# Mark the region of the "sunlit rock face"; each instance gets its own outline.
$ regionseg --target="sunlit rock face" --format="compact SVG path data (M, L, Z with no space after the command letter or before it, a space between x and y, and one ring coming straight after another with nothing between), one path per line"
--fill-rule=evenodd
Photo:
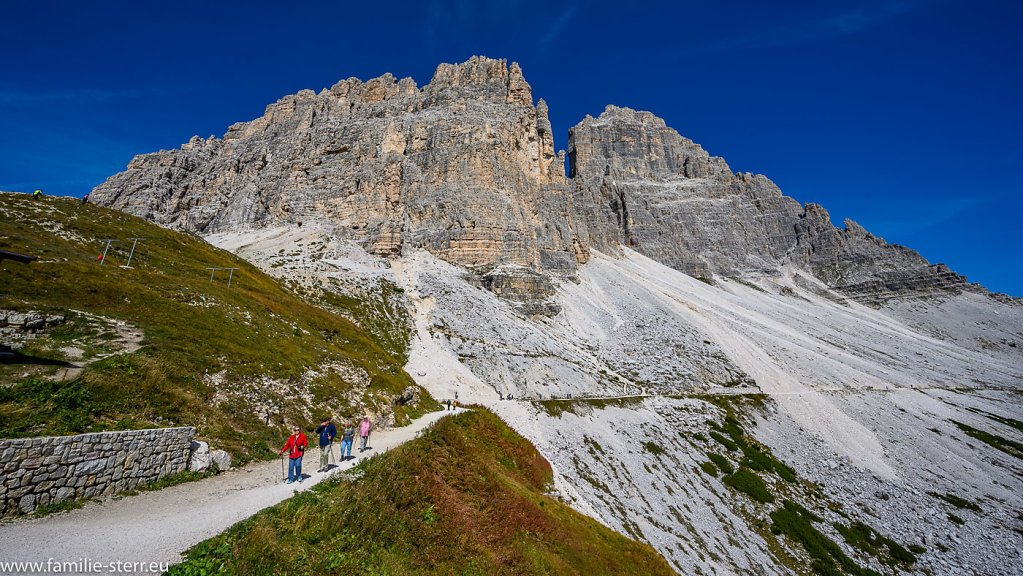
M586 256L586 247L572 232L563 157L556 156L545 102L533 106L531 91L516 63L475 57L461 65L440 65L430 83L420 89L410 77L399 81L390 74L364 82L351 78L317 94L306 90L270 105L262 118L232 126L222 139L194 139L180 149L137 156L127 168L96 189L91 197L98 203L135 213L167 226L207 234L233 230L316 221L330 224L337 235L356 240L373 254L396 256L403 247L423 247L449 261L471 267L511 263L555 273L571 273Z
M941 265L931 265L913 250L884 242L848 219L843 230L833 226L825 209L817 204L802 205L786 195L766 176L732 172L722 158L712 156L650 113L610 106L597 118L588 117L570 130L568 147L569 173L591 203L577 203L592 246L606 250L622 244L666 265L697 277L778 275L780 267L791 263L809 272L844 295L876 305L896 296L983 290Z
M572 177L581 181L593 202L615 226L609 227L592 226L593 243L600 248L617 242L688 274L708 278L715 274L737 274L744 271L775 271L798 239L794 224L804 209L794 200L787 197L766 177L732 173L722 158L710 156L702 147L683 137L651 113L610 106L597 118L588 117L570 130L568 155Z
M764 176L732 172L722 158L712 156L650 113L612 106L597 118L588 117L570 130L567 155L555 152L546 102L536 102L518 64L476 56L462 64L441 64L426 87L388 74L365 82L352 77L318 93L306 89L270 105L261 118L233 125L222 138L194 138L177 150L141 155L93 191L94 202L128 211L167 226L205 234L312 222L329 226L336 237L354 240L371 253L392 258L405 250L423 248L452 263L472 268L489 287L519 283L521 274L501 280L495 268L514 264L546 276L571 276L595 248L614 255L621 245L695 277L778 275L781 266L792 263L846 296L877 305L894 296L979 289L942 265L932 266L912 250L889 245L848 220L844 229L834 227L822 206L798 204ZM526 308L551 312L546 291L504 291L534 301Z

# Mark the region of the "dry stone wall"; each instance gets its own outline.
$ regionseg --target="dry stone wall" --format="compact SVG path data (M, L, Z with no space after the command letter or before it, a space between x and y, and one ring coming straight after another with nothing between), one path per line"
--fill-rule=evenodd
M172 428L93 433L72 436L11 439L0 440L0 513L7 515L31 512L40 506L78 499L95 497L133 489L140 485L187 470L190 448L195 431L193 427Z

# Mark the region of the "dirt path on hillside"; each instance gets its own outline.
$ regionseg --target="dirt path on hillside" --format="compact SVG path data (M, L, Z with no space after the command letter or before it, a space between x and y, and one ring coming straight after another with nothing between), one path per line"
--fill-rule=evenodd
M83 316L94 322L98 328L97 339L107 334L114 335L107 345L113 348L110 352L78 361L69 361L65 369L57 371L53 378L58 381L67 381L76 378L86 366L93 363L118 354L129 354L138 350L144 338L144 334L142 330L126 322L105 317L79 310L72 311ZM73 346L68 346L61 349L69 357L81 357L82 350Z
M86 558L94 567L102 563L101 572L112 572L112 562L163 563L156 571L135 569L118 573L153 574L181 560L181 554L197 543L220 533L232 525L301 491L306 490L333 474L353 467L365 458L384 452L413 438L447 413L442 411L425 415L408 426L375 432L369 437L371 449L359 455L356 440L353 454L358 456L325 473L317 473L319 450L313 448L303 460L304 482L288 485L282 481L282 466L279 460L255 463L201 481L182 484L161 490L87 505L80 509L40 518L18 518L0 522L0 573L9 574L43 573L47 562L81 562ZM11 569L5 562L42 562L42 567L35 569L28 566ZM93 573L62 570L62 574Z

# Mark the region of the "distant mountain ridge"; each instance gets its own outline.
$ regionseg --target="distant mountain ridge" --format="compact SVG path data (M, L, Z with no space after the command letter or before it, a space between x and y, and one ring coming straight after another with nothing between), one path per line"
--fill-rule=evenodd
M318 221L377 255L396 256L406 249L424 248L446 260L490 274L484 286L503 286L505 295L536 299L545 296L545 277L571 276L593 248L614 254L623 245L694 277L779 275L787 265L811 274L846 297L879 304L890 296L939 292L986 291L942 265L932 265L910 249L884 242L849 220L843 230L833 226L823 206L797 203L765 176L733 173L723 159L712 156L650 113L610 106L597 118L588 117L570 130L567 154L555 151L546 102L534 104L531 90L518 64L476 56L462 64L440 64L430 83L421 88L410 78L398 80L389 74L364 82L352 77L318 93L306 89L268 106L262 118L232 125L222 138L194 138L179 149L136 156L126 169L93 190L92 200L102 205L117 208L170 227L204 234ZM521 267L516 274L494 269L508 263Z

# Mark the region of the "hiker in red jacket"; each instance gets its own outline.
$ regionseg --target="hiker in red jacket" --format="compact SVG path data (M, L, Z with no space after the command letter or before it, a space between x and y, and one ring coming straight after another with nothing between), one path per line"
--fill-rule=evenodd
M293 433L279 453L284 454L285 450L289 452L288 484L292 483L296 480L301 483L303 479L301 469L302 458L305 450L308 444L306 438L297 425L293 429Z

